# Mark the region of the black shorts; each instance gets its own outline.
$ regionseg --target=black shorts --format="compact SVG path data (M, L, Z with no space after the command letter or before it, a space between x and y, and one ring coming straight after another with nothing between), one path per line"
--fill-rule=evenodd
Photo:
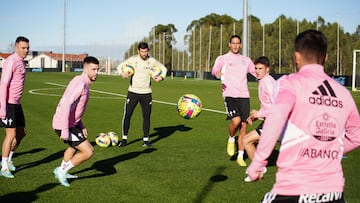
M78 127L73 127L69 129L69 138L68 140L64 140L64 143L67 143L69 146L74 147L78 146L80 144L86 140L88 139L84 136L84 135L82 131L83 130ZM61 130L59 130L55 129L55 132L60 138L61 134Z
M264 197L261 202L262 203L304 203L308 202L327 203L346 203L345 199L344 201L344 196L342 192L332 192L320 194L307 194L291 196L279 195L269 192Z
M229 120L235 117L241 116L240 117L242 122L246 122L246 120L249 116L250 108L250 99L248 98L239 98L225 97L224 101L227 114L227 120Z
M1 120L0 125L0 127L9 128L14 128L21 127L25 128L25 118L21 104L9 104L8 102L6 110L6 117L4 120L0 119Z

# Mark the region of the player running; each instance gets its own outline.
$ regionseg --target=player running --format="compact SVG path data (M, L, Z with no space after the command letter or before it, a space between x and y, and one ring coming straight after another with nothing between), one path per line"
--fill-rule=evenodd
M216 60L212 70L212 75L221 79L222 87L222 94L224 101L227 114L227 120L231 120L231 121L228 127L229 135L227 145L227 152L229 156L233 156L235 153L235 135L239 128L238 141L237 139L238 148L237 163L241 166L246 166L246 162L244 160L244 147L242 142L246 132L246 120L249 116L250 108L250 96L247 83L247 74L250 73L255 77L255 66L250 58L240 54L241 45L241 38L237 35L230 36L229 45L229 52L223 55L219 56Z
M85 112L89 96L89 85L97 79L99 67L99 61L94 57L89 56L84 59L83 70L82 74L74 77L70 82L67 87L56 109L53 119L52 126L59 138L69 145L64 153L63 159L60 166L55 168L54 171L55 176L63 186L69 187L70 185L67 180L67 178L76 178L78 177L67 173L69 170L87 160L91 158L93 154L93 147L87 139L87 129L82 121L82 117Z

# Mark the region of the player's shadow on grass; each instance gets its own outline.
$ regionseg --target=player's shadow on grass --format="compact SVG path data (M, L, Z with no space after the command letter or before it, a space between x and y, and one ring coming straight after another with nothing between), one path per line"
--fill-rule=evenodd
M44 148L34 148L36 149L32 149L28 151L22 152L15 152L13 157L16 158L16 157L28 154L32 154L43 151L44 150L46 149Z
M193 202L203 202L203 201L206 197L208 193L210 193L216 183L224 181L228 179L228 177L224 175L220 174L225 170L225 167L223 166L221 166L217 168L213 176L211 177L210 178L206 185L205 185L201 191L197 196L196 200Z
M157 142L160 140L170 136L177 131L184 132L192 130L192 128L188 127L187 127L184 125L179 125L175 126L171 126L161 127L154 128L154 131L156 131L148 136L157 138L150 140L150 144L151 142L152 144ZM140 138L127 143L130 144L136 142L142 141L142 138Z
M75 172L74 174L80 174L85 172L94 170L100 172L98 173L86 176L82 176L77 179L72 179L75 180L93 178L111 175L116 173L117 172L115 167L114 166L120 162L121 162L135 158L143 154L147 154L156 151L156 149L154 148L146 148L146 149L142 151L132 152L124 154L107 159L102 160L94 162L91 167Z
M64 150L60 150L62 151L59 151L43 158L37 161L28 163L26 164L18 165L16 171L17 172L25 169L34 167L39 166L39 165L48 163L58 159L62 158L64 153Z
M9 193L4 195L0 197L0 202L15 202L28 203L33 202L39 199L39 198L38 194L45 191L49 190L53 188L59 184L53 183L49 183L40 186L34 190L29 191L25 192L19 192Z

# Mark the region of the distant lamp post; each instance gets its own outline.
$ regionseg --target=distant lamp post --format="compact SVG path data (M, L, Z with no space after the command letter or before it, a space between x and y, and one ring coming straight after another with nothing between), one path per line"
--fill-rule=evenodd
M62 57L62 72L65 72L65 59L66 61L65 54L65 35L66 31L65 33L66 23L66 0L64 0L64 6L63 21L63 42Z

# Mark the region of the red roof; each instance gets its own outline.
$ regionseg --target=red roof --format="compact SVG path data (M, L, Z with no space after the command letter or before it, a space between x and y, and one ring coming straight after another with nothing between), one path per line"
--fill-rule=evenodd
M65 61L83 61L87 56L87 54L65 54ZM54 59L54 60L61 61L62 61L62 57L63 57L62 53L55 53L45 52L44 54Z
M5 59L12 54L6 53L0 53L0 57L4 58Z
M89 55L87 54L65 54L65 61L70 62L81 62ZM58 53L44 52L44 54L58 61L62 61L62 53ZM0 51L0 57L4 58L5 59L12 54L10 53L1 53Z

